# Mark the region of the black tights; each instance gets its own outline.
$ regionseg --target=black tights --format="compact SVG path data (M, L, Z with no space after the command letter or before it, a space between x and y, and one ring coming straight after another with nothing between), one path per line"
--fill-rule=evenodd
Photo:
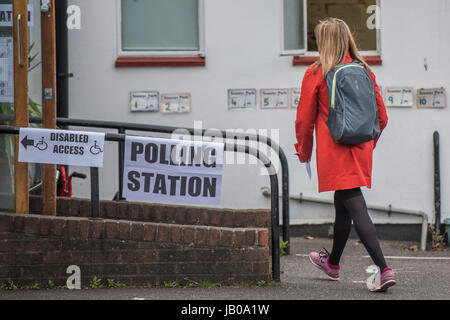
M329 259L330 264L334 265L338 265L345 246L350 233L351 225L351 221L353 221L356 231L361 241L367 250L374 263L382 270L387 267L384 257L377 238L375 228L368 214L366 203L360 188L355 188L346 190L337 190L334 195L335 213L334 235L332 252Z

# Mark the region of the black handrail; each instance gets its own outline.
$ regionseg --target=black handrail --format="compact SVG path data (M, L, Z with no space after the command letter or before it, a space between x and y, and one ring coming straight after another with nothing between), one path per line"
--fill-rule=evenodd
M243 151L241 146L240 146L235 142L232 144L228 143L224 143L225 151L243 152L254 156L263 163L269 173L271 186L271 229L272 235L271 239L272 249L272 277L274 281L279 282L280 280L280 255L279 218L279 194L278 177L275 169L269 158L259 150L245 146ZM98 168L91 166L91 204L92 218L97 219L99 218L99 189ZM125 142L125 134L121 134L105 133L105 141ZM20 134L20 127L0 125L0 133L9 134Z
M70 126L89 127L109 129L117 129L119 134L125 134L127 130L164 133L165 134L170 134L177 130L186 130L190 134L195 136L197 130L192 128L132 123L126 123L113 121L93 120L79 119L57 118L57 125L62 126ZM289 228L290 220L289 187L289 168L286 156L282 148L274 141L267 137L258 134L244 133L233 133L233 137L245 140L250 140L258 142L263 142L273 149L278 155L280 161L282 174L282 198L283 240L285 242L290 243L290 235ZM118 200L124 200L122 195L123 181L123 165L124 143L119 141L118 160L119 168L118 172L119 180L119 185ZM0 120L7 121L11 121L15 119L10 115L0 115ZM42 123L42 119L38 117L29 117L30 123ZM226 130L218 130L225 138L227 134ZM202 129L201 133L203 137L209 129ZM287 246L285 251L289 256L290 252L290 246Z

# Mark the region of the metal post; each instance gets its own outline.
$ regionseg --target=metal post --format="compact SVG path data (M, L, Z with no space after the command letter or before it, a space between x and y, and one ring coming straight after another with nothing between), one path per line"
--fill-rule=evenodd
M118 196L117 200L126 200L123 196L123 183L124 163L124 154L125 148L124 141L119 141L118 144L118 160L119 171L118 169L119 175L119 187ZM125 134L126 129L122 128L119 128L118 131L119 134Z
M436 234L440 234L441 224L440 226L441 218L441 205L440 182L440 176L439 143L439 134L436 130L433 135L434 145L434 193L435 215L435 230Z
M90 169L91 185L91 210L92 218L95 219L99 219L99 169L96 167L91 167Z

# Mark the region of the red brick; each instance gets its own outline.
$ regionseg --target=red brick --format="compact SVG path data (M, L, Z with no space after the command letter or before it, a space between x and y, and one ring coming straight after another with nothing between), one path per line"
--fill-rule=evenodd
M186 218L186 211L184 207L180 206L176 208L176 214L175 219L177 224L185 224Z
M125 240L130 239L130 233L131 223L129 222L119 222L119 239Z
M118 201L120 202L116 202L118 219L127 220L129 220L130 216L128 206L129 206L128 202L122 201Z
M157 251L147 250L136 251L136 262L139 263L157 262Z
M209 221L209 218L208 209L204 208L200 208L198 213L199 223L199 224L204 225L208 225Z
M80 201L80 209L79 216L82 217L90 217L92 216L91 205L90 200L86 200L84 199Z
M154 206L153 206L149 204L142 204L142 213L141 211L142 216L142 220L145 221L154 221L153 218L153 214Z
M142 206L142 204L138 203L131 203L128 205L129 215L129 219L132 220L137 221L141 221L143 220L143 216L142 211L143 211Z
M188 244L194 243L195 237L195 228L193 227L184 227L183 230L183 243Z
M256 216L257 214L255 210L245 210L247 217L247 222L246 227L252 227L252 228L256 227Z
M18 240L20 241L8 240L1 240L0 243L0 252L19 252L23 250L24 243L23 242L25 241Z
M142 241L144 237L144 228L143 223L137 222L133 222L131 223L130 232L130 238L133 240L138 241Z
M222 223L221 225L225 227L229 227L230 228L234 226L233 222L234 214L233 210L224 210L222 214L223 215L222 219Z
M198 212L196 208L187 208L186 210L186 214L185 223L187 224L194 225L198 223L198 219L197 221L198 216Z
M270 225L270 211L262 211L262 210L256 212L255 225L257 227L269 227Z
M99 239L104 238L105 230L105 222L101 220L93 220L88 222L90 222L89 236L90 238Z
M233 226L236 227L247 227L247 212L238 210L240 211L235 211L233 215Z
M220 229L216 228L209 228L208 233L208 245L213 246L218 246L220 242Z
M111 251L106 253L107 257L107 259L106 257L107 262L113 263L114 262L120 262L121 256L120 252L116 251Z
M105 221L105 230L106 238L109 239L117 239L118 237L118 222L116 221Z
M39 234L40 224L39 217L33 216L27 216L24 221L24 231L26 234L37 235Z
M233 230L227 229L229 230L224 229L222 230L221 231L221 235L220 246L229 247L231 247L233 244Z
M24 215L18 214L13 217L13 232L20 233L24 233L25 219Z
M232 232L234 233L233 246L234 247L240 247L245 246L245 229L236 229Z
M208 228L206 227L197 227L195 230L195 244L198 245L207 245L208 239Z
M268 231L267 229L263 229L258 231L258 245L261 246L268 246L269 242L268 235Z
M170 225L169 228L170 228L171 242L174 243L182 243L182 226L178 225Z
M57 200L57 210L58 216L66 216L70 214L70 199L65 197L58 197Z
M82 200L78 198L71 198L70 203L70 213L67 215L70 216L75 216L73 217L79 216L81 215L80 210L81 212L81 202Z
M256 233L256 231L252 229L248 230L245 230L245 234L244 245L248 246L252 246L255 245Z
M212 209L213 210L209 210L209 224L213 226L221 226L222 224L222 214L220 211Z
M121 254L121 260L122 262L131 263L135 263L136 261L136 252L134 251L129 250L127 251L122 251Z
M144 224L144 233L143 240L146 241L155 241L155 237L156 233L157 230L156 225L150 224Z
M252 263L252 272L255 274L268 274L269 272L269 263L268 261L266 262L256 262Z
M40 218L39 233L39 234L45 236L50 234L51 229L52 217L43 216Z
M58 236L65 236L66 234L66 220L64 219L58 219L56 218L52 220L51 229L51 235Z
M70 219L70 217L67 221L67 236L70 238L78 238L79 236L79 220L77 219Z
M160 242L169 242L169 229L168 225L160 224L158 224L157 229L157 241Z
M176 207L168 206L167 205L165 212L165 221L167 221L167 223L176 223Z
M89 220L86 220L84 219L79 221L79 236L84 239L87 239L89 236L89 224L90 226Z
M118 216L117 209L118 211L117 202L113 201L105 201L104 204L104 210L103 217L110 219L116 219Z
M8 214L0 214L0 232L10 232L14 229L12 227L13 225L13 219L12 215Z

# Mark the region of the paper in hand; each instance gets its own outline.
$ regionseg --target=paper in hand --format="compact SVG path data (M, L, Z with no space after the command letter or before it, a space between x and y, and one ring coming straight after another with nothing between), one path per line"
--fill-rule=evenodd
M309 178L311 181L311 167L310 162L305 162L305 167Z

